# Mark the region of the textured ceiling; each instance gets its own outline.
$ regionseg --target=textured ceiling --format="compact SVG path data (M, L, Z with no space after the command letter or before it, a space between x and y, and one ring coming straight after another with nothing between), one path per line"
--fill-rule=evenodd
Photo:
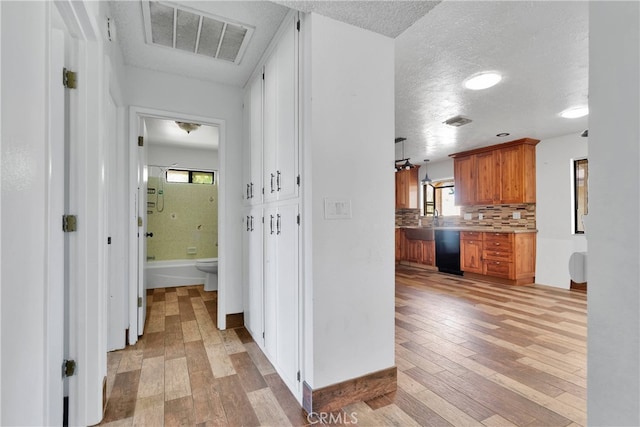
M421 163L425 158L434 161L446 158L451 153L526 137L541 139L581 132L588 127L588 117L570 120L559 117L561 111L572 106L587 105L588 87L588 3L581 1L554 2L546 1L445 1L441 2L383 1L325 1L311 2L289 1L213 1L176 3L255 26L256 30L241 65L236 65L145 44L140 1L110 2L126 64L237 86L244 85L289 9L285 6L322 15L392 37L396 36L395 85L396 137L406 137L404 157L410 157L413 163ZM469 91L461 85L468 76L484 70L495 70L503 74L503 81L495 87L482 91ZM444 125L442 121L460 114L474 121L458 129ZM396 158L400 158L401 144L396 144ZM503 138L495 137L500 132L511 133Z
M428 158L432 161L445 158L451 153L526 137L541 139L582 131L588 127L588 117L570 120L559 117L561 111L574 105L587 105L588 83L588 2L497 2L486 1L468 2L444 1L396 39L396 137L406 137L405 154L415 164ZM467 77L484 70L496 70L503 74L503 81L492 88L481 91L466 90L462 85ZM458 114L474 120L469 124L457 129L441 123ZM511 136L499 138L494 135L507 131ZM400 158L401 144L396 144L396 158Z
M337 1L276 1L274 2L306 13L312 12L393 38L399 35L437 5L441 1L397 1Z
M111 9L117 32L117 38L122 50L125 63L128 65L176 74L203 80L238 86L244 86L289 9L283 6L268 1L182 1L174 3L199 11L233 20L255 27L255 32L239 65L165 47L146 44L143 23L142 6L140 1L111 1Z

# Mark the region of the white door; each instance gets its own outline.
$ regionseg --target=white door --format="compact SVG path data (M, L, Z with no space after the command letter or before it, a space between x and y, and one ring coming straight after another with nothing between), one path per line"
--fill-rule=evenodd
M48 306L46 328L47 350L47 382L46 399L47 405L45 418L51 424L62 424L63 414L64 381L60 373L60 367L65 356L65 311L69 308L65 303L65 264L67 260L65 253L65 238L61 226L61 219L65 212L65 131L67 115L64 90L60 80L64 66L65 35L63 31L54 29L51 35L50 90L50 103L49 108L51 128L50 133L47 192L48 210L47 214L49 218L48 235Z
M147 253L146 240L147 196L148 179L147 154L146 143L138 146L138 206L138 287L138 323L137 327L139 336L143 334L146 315L146 291L145 286L146 280L145 269ZM146 128L144 123L144 119L140 116L139 121L139 134L146 142Z
M251 204L257 204L262 203L263 196L262 192L263 184L263 91L263 79L258 75L251 84L250 90L250 174L249 189Z
M265 202L277 200L277 159L278 131L277 127L278 109L277 99L278 87L278 50L276 50L265 64L264 73L263 126L263 175L264 197Z
M279 206L276 215L276 234L277 244L276 267L277 284L276 289L277 363L281 377L291 390L299 390L299 384L297 380L297 375L299 363L298 350L299 301L298 297L299 271L299 256L298 252L299 242L298 203L293 203Z
M262 347L264 346L264 340L263 336L264 328L264 318L263 307L264 303L263 294L263 232L262 213L263 209L260 207L253 207L247 216L248 225L246 228L248 251L246 255L248 260L248 298L249 318L246 325L255 341Z
M263 231L264 239L264 254L263 258L264 266L264 295L263 299L264 313L264 349L267 356L272 362L276 362L277 352L277 336L278 330L277 317L277 287L278 283L277 272L277 239L276 230L277 208L270 207L264 210L264 227Z
M243 128L242 151L242 159L251 159L251 91L248 87L243 96ZM251 163L243 160L242 167L242 179L243 199L246 205L251 202L250 186L251 182Z
M298 195L298 186L297 182L298 170L298 151L296 102L297 90L297 58L296 39L297 31L293 22L278 44L276 56L277 66L277 102L277 109L276 182L276 189L278 201L293 198Z

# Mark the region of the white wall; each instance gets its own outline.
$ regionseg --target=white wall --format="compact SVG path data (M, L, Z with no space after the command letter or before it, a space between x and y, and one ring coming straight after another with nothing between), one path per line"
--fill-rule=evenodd
M219 170L219 158L217 150L212 150L192 148L183 148L168 146L149 145L147 153L147 162L149 165L168 166L174 163L178 164L175 168L183 168L215 170Z
M576 133L542 141L536 145L536 225L538 230L537 239L536 270L536 283L568 289L571 285L568 264L571 253L587 251L587 240L584 235L573 234L573 214L572 172L574 159L587 158L588 139Z
M391 39L314 14L302 23L308 34L305 49L310 49L303 65L308 85L304 96L305 114L303 146L304 174L305 221L312 221L309 235L305 235L304 249L310 257L306 263L305 297L313 306L304 316L312 315L312 344L306 343L305 355L312 351L312 372L305 370L305 379L314 389L394 366L394 173L392 167L394 148L394 43ZM340 220L324 219L324 197L350 200L353 218ZM367 153L367 162L360 162L362 153Z
M124 91L129 105L217 119L226 120L225 157L225 176L221 176L220 200L227 223L221 229L221 249L220 257L224 259L224 265L226 281L226 294L224 302L227 314L242 312L241 241L241 230L242 170L241 165L242 143L242 88L223 85L136 67L125 67L127 78Z
M433 162L429 162L426 166L426 170L428 171L429 178L433 181L436 181L453 179L454 176L453 159L445 159L437 161ZM425 164L421 163L419 170L419 175L418 175L421 181L424 178L425 174Z
M640 420L640 186L640 78L640 2L590 2L589 95L589 221L587 231L589 246L588 285L588 417L590 426L639 426Z
M47 130L46 123L46 40L46 5L42 2L0 2L2 24L1 97L1 195L2 201L0 242L3 248L0 261L2 292L0 344L2 381L0 385L2 414L1 425L46 425L44 414L45 323L46 229L45 183Z

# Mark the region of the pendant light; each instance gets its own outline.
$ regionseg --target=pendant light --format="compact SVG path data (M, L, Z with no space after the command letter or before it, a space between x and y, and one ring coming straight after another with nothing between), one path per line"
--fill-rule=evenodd
M425 175L421 182L424 184L427 184L432 182L433 181L429 178L427 170L427 163L429 162L429 158L424 160L425 164Z
M416 167L410 162L410 158L405 158L404 155L404 142L407 139L403 137L399 137L395 139L395 143L402 143L402 155L403 159L395 160L395 172L397 172L401 170L408 170L414 167ZM404 162L403 164L399 165L400 162Z

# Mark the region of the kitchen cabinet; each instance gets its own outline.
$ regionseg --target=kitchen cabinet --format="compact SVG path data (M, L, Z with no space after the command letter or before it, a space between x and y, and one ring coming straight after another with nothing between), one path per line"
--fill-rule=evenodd
M408 170L401 170L395 173L396 187L396 208L401 209L405 208L416 209L419 207L419 178L418 176L419 168L415 167Z
M421 257L419 263L430 266L435 266L435 241L431 240L431 241L422 240L424 241L420 241L422 246Z
M422 241L418 240L406 239L406 246L405 259L410 262L419 263L422 261Z
M483 273L482 255L483 249L483 232L476 232L462 231L460 235L460 244L461 270L465 272L469 272L481 274Z
M398 263L404 258L403 255L402 251L403 247L404 233L402 229L400 228L396 228L395 231L395 262Z
M475 198L475 156L465 156L454 159L454 178L455 194L454 196L456 205L470 205L474 204Z
M535 277L536 232L476 232L462 231L461 236L461 269L466 273L476 273L491 278L499 279L503 283L517 285L534 283Z
M454 179L456 191L456 205L484 205L503 204L536 203L535 162L535 145L540 141L533 139L525 138L506 143L450 155L454 160Z

